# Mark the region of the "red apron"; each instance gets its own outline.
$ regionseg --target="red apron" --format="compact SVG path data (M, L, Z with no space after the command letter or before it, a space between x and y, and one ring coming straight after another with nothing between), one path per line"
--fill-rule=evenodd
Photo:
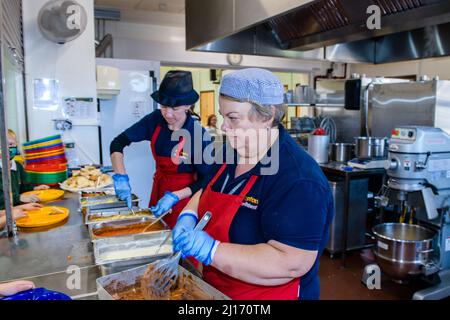
M246 195L252 188L258 177L252 175L242 191L239 195L231 195L213 191L212 186L217 180L226 168L225 163L212 180L204 191L200 199L199 207L200 219L206 211L212 212L212 217L205 229L210 236L222 242L230 242L229 237L229 232L231 224ZM297 300L299 292L300 278L291 281L283 285L273 286L264 286L247 283L227 275L211 266L204 266L203 270L203 274L205 281L232 299L237 300Z
M179 162L180 163L179 159L182 152L185 141L183 137L180 139L175 156L175 164L171 157L158 156L155 149L155 146L161 130L161 125L158 125L153 134L151 141L151 148L156 165L156 171L153 180L153 186L150 200L149 207L156 205L159 199L163 197L166 191L173 192L184 188L196 181L196 173L178 173ZM171 229L175 226L178 216L183 208L186 206L190 199L191 198L187 198L179 201L176 205L172 207L172 213L166 216L164 220Z

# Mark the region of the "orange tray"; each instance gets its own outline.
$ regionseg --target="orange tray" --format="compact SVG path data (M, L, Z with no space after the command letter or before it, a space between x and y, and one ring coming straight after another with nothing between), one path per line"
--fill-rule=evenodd
M60 222L68 218L70 211L64 207L48 206L39 209L26 212L29 217L19 219L15 222L17 226L23 228L29 228L49 226Z
M60 198L64 195L64 191L62 190L52 189L48 189L46 190L35 190L23 193L23 195L34 195L38 196L41 200L43 202L51 201L56 200Z

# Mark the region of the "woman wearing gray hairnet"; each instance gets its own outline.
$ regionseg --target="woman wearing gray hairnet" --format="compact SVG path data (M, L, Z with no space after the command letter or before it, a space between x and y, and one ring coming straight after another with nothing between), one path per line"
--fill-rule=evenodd
M173 232L175 250L180 250L185 257L192 256L204 264L203 275L205 280L232 299L319 299L319 281L318 277L319 259L328 239L329 226L333 213L332 195L327 181L316 162L298 146L281 125L285 110L283 103L283 86L275 75L263 69L244 69L227 75L223 78L220 90L220 112L224 119L222 128L235 154L236 163L229 162L222 165L212 172L206 185L194 195L179 217ZM204 231L193 231L195 224L209 210L213 216Z

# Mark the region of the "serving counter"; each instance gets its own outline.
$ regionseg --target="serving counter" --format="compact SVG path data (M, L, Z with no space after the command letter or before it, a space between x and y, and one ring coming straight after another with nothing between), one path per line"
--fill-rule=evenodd
M13 280L24 279L33 281L37 287L43 287L65 293L74 298L93 299L97 298L96 279L102 276L100 268L95 265L92 244L90 240L88 230L84 224L82 214L78 212L79 204L79 198L78 194L66 192L63 199L51 203L51 205L66 207L70 210L69 219L57 225L47 228L20 229L16 238L10 239L4 237L0 238L0 282L8 282Z
M48 205L65 207L71 211L68 219L56 225L45 228L39 228L19 229L17 237L13 239L6 238L6 231L0 239L0 283L16 280L29 280L34 282L37 287L42 287L67 294L73 299L98 299L97 292L97 279L119 271L107 265L96 265L94 247L89 234L89 228L85 225L82 214L79 210L79 195L74 193L66 192L63 198ZM162 250L160 255L149 256L140 260L129 260L135 264L122 266L124 270L131 266L136 267L146 264L171 253L172 248L167 252ZM151 241L151 231L136 236L136 247L147 243L141 239ZM181 265L198 278L202 276L187 260L182 260ZM105 239L104 242L119 243L126 242L131 236L126 237ZM157 243L162 242L162 238L166 238L165 233L160 233ZM97 245L98 254L103 247Z

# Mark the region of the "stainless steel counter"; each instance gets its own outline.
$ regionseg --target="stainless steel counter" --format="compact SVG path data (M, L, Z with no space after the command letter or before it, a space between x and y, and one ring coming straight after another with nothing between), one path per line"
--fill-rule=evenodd
M22 279L32 280L39 287L45 287L51 290L63 292L75 298L96 298L96 288L95 279L101 276L100 268L95 265L92 245L90 241L88 231L82 220L82 215L78 210L79 205L77 194L66 192L64 198L50 204L64 206L70 210L70 215L67 221L59 225L45 229L19 230L17 239L0 238L0 282Z
M63 199L51 203L51 205L64 206L70 210L69 219L59 225L44 229L19 230L17 239L0 238L0 283L16 280L29 280L34 282L37 287L42 287L64 293L75 299L91 300L98 299L96 283L97 278L107 275L110 271L95 264L92 244L90 240L88 229L83 222L82 215L78 210L79 206L78 194L66 192ZM196 276L201 277L197 270L186 260L182 260L181 265Z
M319 164L323 171L327 170L331 170L338 171L342 173L349 172L347 171L342 168L345 167L349 167L346 163L338 162L330 162L323 164ZM381 174L385 172L385 168L367 169L362 169L354 167L350 172L358 174L359 173L365 174L368 173L379 173Z
M342 247L342 266L346 267L346 254L348 247L349 214L350 208L350 182L352 179L365 178L373 176L381 176L383 181L381 185L385 185L386 173L385 169L362 169L354 168L350 171L344 170L345 164L334 162L330 162L326 164L320 164L321 169L329 181L333 181L337 177L343 180L344 184L343 191L343 199L342 242L341 249Z

